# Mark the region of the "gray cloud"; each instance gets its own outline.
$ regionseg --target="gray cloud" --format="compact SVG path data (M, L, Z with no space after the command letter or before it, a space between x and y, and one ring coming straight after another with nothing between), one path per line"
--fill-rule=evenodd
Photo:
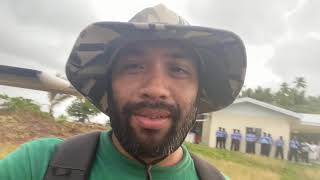
M44 27L53 28L64 31L64 32L69 31L73 33L78 32L86 25L91 22L95 19L95 14L90 3L87 1L71 0L60 2L62 1L40 0L25 1L13 0L9 0L11 9L15 16L18 22L25 25L40 25Z
M319 46L320 48L320 40L309 38L307 39L303 39L292 41L288 41L287 43L280 45L275 49L275 53L273 58L269 61L268 66L270 66L273 72L281 77L288 82L292 81L296 77L301 76L305 77L309 85L308 90L311 93L320 95L320 70L319 72L320 63L319 59L320 55Z
M299 0L290 1L292 0L280 1L276 0L266 1L261 0L255 1L251 1L247 0L243 1L219 0L205 0L200 3L197 1L191 1L188 5L188 11L191 22L199 25L227 29L239 34L247 45L253 45L258 47L264 44L270 44L274 49L274 55L271 59L267 60L265 67L272 71L275 75L290 83L295 77L300 76L306 77L309 85L308 91L313 94L320 94L320 73L318 67L320 67L320 62L318 59L320 56L319 46L320 48L320 41L312 38L306 38L306 34L310 32L320 32L320 21L316 21L320 15L318 10L320 6L320 2L316 0L305 1L304 5L299 7ZM259 64L259 59L249 59L248 63L248 67L252 67L253 64ZM286 39L289 27L293 36L291 40ZM255 74L257 79L265 77L261 74ZM286 19L287 12L292 12L288 19Z
M305 34L303 33L315 32L320 33L320 20L319 22L320 13L319 9L320 5L320 1L318 0L309 0L308 2L307 0L303 7L299 9L294 13L290 16L289 20L290 24L295 32L298 33Z
M44 68L40 70L53 69L60 73L64 73L64 65L66 61L76 37L82 28L95 20L95 14L89 3L90 2L72 0L63 2L44 0L23 1L11 0L1 1L0 10L1 14L0 19L2 28L0 28L0 58L0 64L19 66L22 64L31 64L31 68Z
M0 64L4 64L23 67L33 68L64 73L64 66L76 37L82 28L92 22L98 20L95 14L94 10L89 1L84 1L70 0L66 1L36 0L29 1L7 0L0 1L0 10L1 14L0 19L1 24L0 33ZM233 31L241 36L247 45L259 46L262 44L268 44L272 46L272 43L286 34L288 25L284 16L288 11L294 9L297 5L298 0L268 0L270 1L258 0L253 1L245 0L240 1L222 0L202 0L201 2L189 0L181 6L186 6L187 13L181 13L186 15L189 21L193 24L227 29ZM319 92L320 88L320 81L316 79L320 76L316 67L320 67L319 61L316 61L316 57L320 57L317 47L320 47L319 41L312 39L302 39L299 36L309 32L320 32L320 23L317 19L320 15L318 9L320 5L318 0L309 0L303 7L299 9L289 17L289 23L292 31L301 33L294 39L301 39L285 42L275 47L275 54L268 64L268 67L277 75L281 77L285 80L290 81L296 76L305 76L310 84L310 91L315 92ZM120 10L121 5L112 7L116 13L119 8L119 16L114 12L112 17L110 12L106 18L110 20L126 13ZM260 59L251 59L250 63L257 62ZM139 7L139 10L146 7ZM253 67L249 63L248 67Z
M188 5L190 15L192 22L197 22L197 24L207 26L227 29L233 31L241 36L247 44L266 44L278 39L286 33L287 27L284 16L287 11L293 8L297 5L298 0L289 0L283 1L273 0L269 1L261 0L254 0L256 1L246 0L239 1L227 0L222 1L216 0L205 0L200 3L197 1L191 1Z

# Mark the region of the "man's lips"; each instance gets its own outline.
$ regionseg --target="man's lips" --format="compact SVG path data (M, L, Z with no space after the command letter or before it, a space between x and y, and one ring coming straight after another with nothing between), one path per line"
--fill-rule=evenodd
M171 117L171 113L168 111L156 109L143 109L133 114L132 119L134 123L137 123L137 125L145 129L152 129L156 130L164 128L168 125L170 117Z

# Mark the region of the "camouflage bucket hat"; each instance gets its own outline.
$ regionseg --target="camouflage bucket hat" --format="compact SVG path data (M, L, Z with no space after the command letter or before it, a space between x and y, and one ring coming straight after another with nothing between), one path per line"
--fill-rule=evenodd
M161 4L154 7L145 9L134 16L128 23L120 22L98 22L90 25L83 30L76 41L69 58L66 67L66 73L69 80L73 86L103 112L106 113L108 106L107 96L108 75L115 57L121 48L130 43L145 40L176 40L189 44L197 54L201 62L200 83L201 81L200 103L198 108L200 113L215 111L223 108L231 104L237 96L243 86L246 70L246 56L244 44L238 36L233 33L228 31L195 26L191 26L182 18Z

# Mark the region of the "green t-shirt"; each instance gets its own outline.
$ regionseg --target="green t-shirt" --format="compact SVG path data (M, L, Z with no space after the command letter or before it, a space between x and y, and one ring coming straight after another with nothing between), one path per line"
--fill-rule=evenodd
M34 140L23 145L17 150L6 157L2 160L0 160L0 180L42 180L45 174L48 164L55 149L63 140L58 138L42 138ZM111 132L102 132L95 160L91 169L90 180L126 179L135 180L141 180L145 179L145 175L144 166L138 162L130 159L120 154L113 144L111 138ZM154 180L196 180L198 179L192 158L185 146L182 146L183 150L183 159L175 165L170 167L166 167L152 166L151 173Z

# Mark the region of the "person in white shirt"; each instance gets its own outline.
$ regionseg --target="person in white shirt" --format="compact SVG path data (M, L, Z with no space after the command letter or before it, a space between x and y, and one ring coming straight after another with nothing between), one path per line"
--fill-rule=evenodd
M316 148L317 156L317 160L319 160L320 162L320 142L319 140L317 147Z
M309 153L309 159L313 161L316 161L318 158L318 154L319 156L317 149L318 146L317 146L315 142L311 142L313 143L309 144L309 146L311 150Z

